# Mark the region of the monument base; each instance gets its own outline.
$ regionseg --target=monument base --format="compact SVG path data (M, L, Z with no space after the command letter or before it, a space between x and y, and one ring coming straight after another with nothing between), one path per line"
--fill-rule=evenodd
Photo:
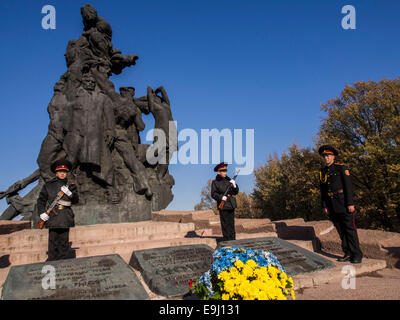
M79 194L79 203L73 206L75 225L88 225L148 221L152 220L152 212L161 210L166 208L173 199L172 188L174 184L174 178L167 172L163 178L159 179L157 176L156 171L151 168L146 168L150 186L153 193L151 198L146 197L146 195L136 193L133 187L133 180L129 174L124 175L129 177L128 181L121 181L121 176L117 177L119 183L114 191L116 203L113 203L112 199L111 189L95 183L90 176L87 176L81 172L73 173L73 180L77 181ZM25 216L33 221L33 228L36 228L39 216L34 213ZM41 191L38 188L37 193Z

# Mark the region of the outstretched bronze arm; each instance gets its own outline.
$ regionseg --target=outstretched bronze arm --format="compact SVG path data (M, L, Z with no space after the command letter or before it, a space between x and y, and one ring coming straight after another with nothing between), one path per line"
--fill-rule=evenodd
M158 88L157 88L155 92L156 95L159 91L160 93L161 91L162 99L166 104L170 105L170 101L166 92L165 88L162 86Z
M40 175L39 169L38 169L26 178L20 180L16 182L5 191L1 192L0 193L0 200L6 196L10 194L15 193L23 189L28 185L39 179Z
M153 90L149 85L147 88L147 97L149 109L150 111L153 110L154 98L154 94L155 94Z

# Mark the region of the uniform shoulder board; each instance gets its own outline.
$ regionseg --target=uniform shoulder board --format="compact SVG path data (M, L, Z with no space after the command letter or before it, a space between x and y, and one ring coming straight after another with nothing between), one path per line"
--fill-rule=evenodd
M342 168L345 174L345 175L350 176L350 172L347 167L343 165L343 168Z
M350 176L350 173L346 165L342 164L336 164L339 165L341 167L345 175Z
M346 166L342 163L335 163L336 165L341 166Z

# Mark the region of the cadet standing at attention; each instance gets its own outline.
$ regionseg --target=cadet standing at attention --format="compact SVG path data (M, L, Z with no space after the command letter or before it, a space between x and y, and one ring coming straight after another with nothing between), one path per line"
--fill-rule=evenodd
M324 145L319 148L319 153L324 159L326 166L320 172L320 184L322 203L324 213L328 215L333 223L338 232L341 239L344 256L337 260L341 262L349 261L352 263L361 263L363 255L360 249L357 231L355 224L355 209L353 201L353 194L352 183L349 170L344 165L334 163L335 157L339 154L336 149L328 145Z
M51 165L51 171L57 176L45 184L40 193L37 202L37 209L41 220L45 222L45 226L49 229L48 252L48 261L60 260L68 258L69 244L69 228L75 227L74 214L71 208L71 204L76 204L79 200L77 189L75 183L68 181L67 174L71 168L71 163L67 160L58 160ZM62 197L54 208L49 215L46 212L46 203L52 204L61 190L64 194Z
M223 201L224 203L222 209L219 209L221 227L223 236L223 241L235 240L236 236L235 231L234 216L234 212L237 205L234 195L237 195L239 191L239 188L234 179L229 178L227 175L227 169L228 163L222 162L214 168L214 172L218 172L216 178L212 181L211 188L211 197L217 201L218 208ZM227 189L229 191L226 193Z

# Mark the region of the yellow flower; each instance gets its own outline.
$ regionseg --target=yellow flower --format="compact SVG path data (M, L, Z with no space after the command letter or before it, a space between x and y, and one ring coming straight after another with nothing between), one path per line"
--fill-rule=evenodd
M258 295L258 300L268 300L268 295L263 291L261 291Z
M286 296L281 293L277 295L277 300L287 300Z
M245 286L240 286L238 290L238 294L243 298L249 297L248 296L248 288Z
M234 264L235 267L239 269L243 268L244 267L244 263L240 260L237 260Z
M235 267L233 267L230 269L231 277L237 277L239 274L239 272L237 268Z
M224 293L223 295L222 293L222 300L229 300L230 297L229 294Z
M229 293L231 293L234 289L235 286L233 280L226 280L224 283L224 290Z
M253 275L253 269L250 267L246 265L246 266L243 267L242 271L242 275L247 278L250 277L254 276Z
M248 261L247 259L246 265L249 267L254 269L257 265L257 264L254 260L250 259Z
M225 271L221 272L218 276L218 280L219 279L223 281L227 281L226 280L230 279L230 275L229 272Z
M248 289L248 293L254 300L258 294L258 292L259 290L255 287L251 285L250 285Z
M277 300L286 300L289 292L286 288L293 288L293 279L287 277L286 273L282 272L278 269L272 266L266 267L259 267L255 261L250 259L244 263L239 260L235 261L234 266L228 270L222 272L218 275L218 279L223 281L223 287L222 300L227 300L231 299L235 300L239 299L248 300L266 300L270 299ZM295 299L294 292L295 291L291 290L292 299Z
M292 289L290 293L291 293L291 296L294 301L295 299L295 293L293 289Z

